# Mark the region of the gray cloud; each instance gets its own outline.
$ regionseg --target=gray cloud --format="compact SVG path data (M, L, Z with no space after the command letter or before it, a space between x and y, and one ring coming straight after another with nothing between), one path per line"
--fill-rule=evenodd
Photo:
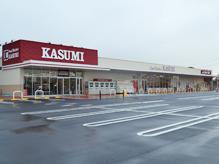
M0 44L7 41L19 39L26 39L65 44L98 49L101 56L151 62L175 65L190 66L213 69L214 71L219 72L219 50L217 45L219 36L219 9L218 11L219 1L213 0L156 0L152 1L148 0L112 0L108 1L94 0L82 0L78 1L74 0L40 0L36 1L32 0L22 0L18 1L6 0L8 1L1 0L0 20L1 24L0 39Z

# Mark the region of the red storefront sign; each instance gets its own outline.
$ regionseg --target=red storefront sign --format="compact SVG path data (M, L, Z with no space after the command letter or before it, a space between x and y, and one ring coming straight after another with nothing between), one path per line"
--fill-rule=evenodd
M3 66L14 64L22 63L22 62L30 60L40 61L53 62L66 63L79 64L94 65L98 65L98 51L96 50L91 49L81 48L70 46L66 46L54 44L38 42L34 41L20 40L7 44L3 46L2 55L2 60Z

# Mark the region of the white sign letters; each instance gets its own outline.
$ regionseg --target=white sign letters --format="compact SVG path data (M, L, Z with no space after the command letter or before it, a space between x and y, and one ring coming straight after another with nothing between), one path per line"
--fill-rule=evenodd
M19 48L15 48L8 50L9 49L5 50L4 51L3 53L4 61L7 61L11 59L18 58L19 56Z
M69 60L73 61L77 61L84 62L84 52L77 51L63 50L61 49L57 50L53 48L54 49L43 47L42 48L42 58L52 59L65 60L69 61Z
M161 65L163 66L152 66L151 65L150 70L159 71L164 71L171 72L175 72L175 67L173 66Z

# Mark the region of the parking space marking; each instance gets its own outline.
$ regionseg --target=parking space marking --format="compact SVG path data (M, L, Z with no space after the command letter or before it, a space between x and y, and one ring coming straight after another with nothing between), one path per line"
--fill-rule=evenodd
M145 114L138 115L126 117L124 117L113 119L99 121L95 122L87 123L83 124L83 126L90 127L96 127L108 125L113 124L125 122L136 120L147 118L158 116L171 113L177 112L186 111L190 110L203 108L203 106L190 106L188 107L184 107L180 108L170 109L162 111L156 112L152 112Z
M219 97L213 97L209 98L202 99L200 100L206 101L219 100Z
M1 101L0 100L0 104L13 105L15 103L13 102Z
M51 102L44 104L48 106L51 105L55 105L59 103L57 102Z
M145 136L152 137L157 136L168 133L182 129L199 124L213 120L219 118L219 112L218 112L216 113L215 113L208 115L192 119L185 121L180 122L168 125L163 126L156 128L151 129L144 131L138 132L137 135L141 136ZM168 129L169 128L171 129ZM166 129L168 130L165 130Z
M204 98L212 98L218 95L212 95L210 96L197 96L185 97L181 97L176 99L182 100L186 100L189 99L187 100L192 99L197 99L201 98L199 99Z
M83 104L85 105L81 105L81 107L91 107L93 105L91 104Z
M83 117L91 116L96 115L106 114L120 112L128 111L132 111L132 109L136 110L139 109L143 109L157 107L161 107L169 105L170 104L159 104L155 105L150 105L144 106L132 107L124 108L109 110L104 111L92 112L84 113L76 114L68 115L58 116L45 118L48 120L60 120L69 119Z
M35 104L37 104L44 103L42 101L38 100L29 100L29 102L31 102Z
M97 108L101 108L99 109L107 107L113 107L125 105L132 105L143 104L158 103L165 101L163 100L157 100L153 101L145 101L139 102L123 103L108 104L104 105L96 105L89 107L79 107L75 108L63 109L47 110L42 111L28 112L21 113L21 115L37 115L41 114L52 113L65 112L79 110L86 109L95 108L93 109Z
M75 105L77 103L67 103L69 104L60 105L63 107L69 107Z
M152 113L154 112L146 111L138 110L132 109L131 112L142 113Z
M197 118L201 116L193 115L182 114L176 113L170 113L166 115L176 116L185 117L188 117Z

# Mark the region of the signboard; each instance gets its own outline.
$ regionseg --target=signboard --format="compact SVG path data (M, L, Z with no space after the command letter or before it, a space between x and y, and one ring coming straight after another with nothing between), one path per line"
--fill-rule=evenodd
M211 75L212 73L212 71L210 70L201 70L201 74L207 75Z
M58 76L67 77L69 77L69 71L68 70L64 71L66 70L59 70L58 72Z
M2 51L2 65L4 65L2 66L16 63L20 63L21 62L20 57L20 45L17 43L13 44L8 44L3 46Z
M20 40L7 44L3 46L3 52L2 56L3 56L2 60L3 66L13 64L21 63L24 61L30 60L41 61L51 62L66 63L79 64L94 65L98 65L98 51L96 50L91 49L81 48L70 46L59 45L55 44L38 42L32 41L23 40Z
M7 49L3 51L4 61L12 60L16 58L19 58L19 53L20 55L19 48L10 48L12 49Z
M104 82L112 82L112 79L106 79L94 78L93 81Z
M173 66L161 65L163 66L152 66L151 65L150 70L157 71L164 71L171 72L175 72L175 67Z

